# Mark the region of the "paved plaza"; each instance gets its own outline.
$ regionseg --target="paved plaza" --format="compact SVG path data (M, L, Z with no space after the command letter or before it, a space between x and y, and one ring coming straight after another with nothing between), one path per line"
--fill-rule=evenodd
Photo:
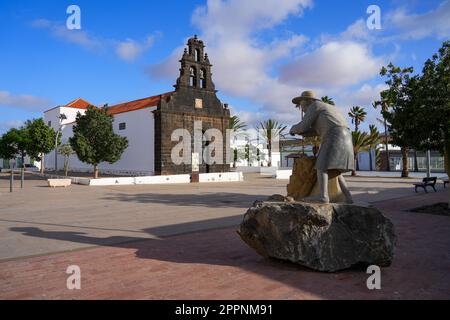
M450 299L450 217L411 213L406 210L424 205L448 201L450 192L439 185L438 193L415 194L411 184L419 179L360 177L348 178L351 190L358 202L371 202L385 213L394 223L399 239L393 266L382 270L382 290L371 291L366 288L367 273L358 269L332 274L319 273L294 265L262 258L240 240L235 231L248 207L256 200L262 200L275 193L285 194L287 181L256 175L246 175L246 181L239 183L145 186L89 187L74 185L66 189L48 189L44 180L28 175L25 188L10 194L8 178L2 175L0 182L0 298L7 299L271 299L417 299ZM66 288L66 268L71 265L81 266L82 290L72 292Z

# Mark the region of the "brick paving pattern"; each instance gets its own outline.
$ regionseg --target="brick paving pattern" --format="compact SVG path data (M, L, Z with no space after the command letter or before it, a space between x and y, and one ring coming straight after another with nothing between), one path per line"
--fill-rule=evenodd
M382 290L369 291L366 286L367 275L364 270L357 269L331 274L314 272L295 265L262 258L244 244L235 233L235 227L230 227L162 238L161 240L147 240L82 249L75 251L29 258L21 258L0 263L0 299L251 299L450 299L450 217L404 212L405 209L449 200L445 191L434 194L418 195L375 203L395 224L398 237L398 245L393 265L389 268L382 269ZM66 287L66 268L70 265L78 265L81 269L81 290L70 291ZM95 240L81 234L70 240L88 243ZM52 238L60 235L42 231L31 236Z

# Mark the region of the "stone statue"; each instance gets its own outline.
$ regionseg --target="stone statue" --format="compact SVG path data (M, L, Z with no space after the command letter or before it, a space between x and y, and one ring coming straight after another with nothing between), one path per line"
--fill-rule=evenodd
M316 98L314 92L310 91L304 91L300 97L293 99L293 103L301 106L305 114L302 122L292 127L290 131L290 135L301 135L305 137L321 136L322 142L316 163L317 177L320 189L320 196L309 197L303 200L308 201L324 203L330 203L328 189L329 171L338 172L338 181L347 203L353 203L352 197L342 173L351 171L355 169L353 147L351 131L346 120L336 107L325 103Z

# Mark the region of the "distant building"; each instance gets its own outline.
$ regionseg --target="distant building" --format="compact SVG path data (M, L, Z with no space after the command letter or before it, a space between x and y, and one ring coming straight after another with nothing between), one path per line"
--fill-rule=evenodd
M204 50L204 43L195 36L188 41L187 46L180 61L181 65L179 77L176 82L174 91L116 105L108 108L108 113L114 116L114 132L128 138L129 146L125 151L121 159L115 164L102 163L99 167L101 172L120 174L143 175L154 175L187 174L192 172L192 164L176 164L172 162L171 153L173 148L180 141L172 141L172 132L177 129L186 129L194 138L194 122L201 121L202 125L201 129L203 134L210 129L218 129L222 134L223 142L223 150L216 150L223 159L222 164L214 163L210 164L200 161L199 167L200 173L228 172L231 167L227 163L227 139L226 130L229 126L230 112L226 104L221 103L216 94L211 71L212 66L207 55ZM73 134L73 127L78 113L84 113L91 103L82 99L78 99L68 104L51 109L44 113L44 118L47 124L56 130L60 127L59 117L63 114L68 118L62 122L62 142L66 143ZM70 158L70 169L77 171L92 171L92 166L81 162L75 155ZM47 169L55 169L54 152L46 156L45 164ZM58 168L62 167L63 157L58 155ZM203 143L203 148L212 142L207 139Z

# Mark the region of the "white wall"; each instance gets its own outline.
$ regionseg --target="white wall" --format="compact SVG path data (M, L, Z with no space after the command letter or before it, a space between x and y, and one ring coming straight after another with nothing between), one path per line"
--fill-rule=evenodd
M152 111L156 108L152 107L115 115L113 124L114 132L128 138L128 147L123 154L121 159L116 164L102 163L99 166L101 172L106 173L133 175L154 175L154 119ZM74 155L70 157L70 170L76 171L89 172L93 170L93 166L82 162ZM61 144L68 143L69 138L73 136L73 124L69 124L63 130ZM54 150L46 156L46 168L50 169L54 169ZM64 162L64 156L58 155L58 168L62 170ZM58 114L53 111L47 115L47 121L51 119L57 119ZM126 123L126 130L119 130L119 123ZM74 117L72 112L69 117ZM60 109L71 109L69 108L58 108ZM65 110L60 111L66 112Z

